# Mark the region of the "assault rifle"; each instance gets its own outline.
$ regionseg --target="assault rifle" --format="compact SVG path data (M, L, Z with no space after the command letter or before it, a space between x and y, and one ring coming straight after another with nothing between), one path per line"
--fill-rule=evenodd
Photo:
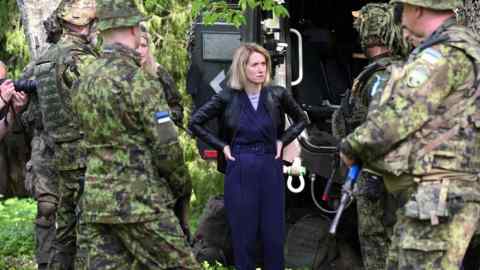
M336 211L336 214L332 223L329 230L329 234L335 235L339 221L345 208L353 199L353 187L356 182L360 172L361 168L359 164L355 164L351 166L348 172L345 183L342 188L342 195L339 207Z

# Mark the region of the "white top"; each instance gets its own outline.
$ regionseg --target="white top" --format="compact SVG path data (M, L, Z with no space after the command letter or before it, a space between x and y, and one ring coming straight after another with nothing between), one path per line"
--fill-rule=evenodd
M256 94L250 95L247 94L248 97L254 109L257 110L260 96L260 94Z

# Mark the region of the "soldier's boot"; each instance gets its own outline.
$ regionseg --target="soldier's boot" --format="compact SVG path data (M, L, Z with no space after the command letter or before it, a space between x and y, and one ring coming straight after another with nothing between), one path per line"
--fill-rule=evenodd
M37 217L35 222L36 244L36 258L38 266L38 269L47 269L49 259L52 248L52 244L55 237L55 218L56 204L49 202L38 202L37 207Z
M75 250L68 250L68 248L55 248L52 252L50 260L48 266L48 270L73 270L74 268L75 256Z

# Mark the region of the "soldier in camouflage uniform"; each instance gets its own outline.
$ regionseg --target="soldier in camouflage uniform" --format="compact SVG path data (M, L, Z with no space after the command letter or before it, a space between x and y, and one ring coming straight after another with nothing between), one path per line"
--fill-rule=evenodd
M40 268L44 268L47 261L50 269L73 269L76 250L76 234L75 230L77 217L75 209L81 192L81 183L84 175L86 152L81 148L82 134L75 118L72 113L71 102L72 87L82 72L86 63L93 60L96 54L89 42L91 35L91 27L95 18L95 2L91 0L64 0L48 20L45 25L51 41L59 42L50 46L46 52L38 59L29 71L38 82L38 89L23 116L26 125L33 129L32 152L31 160L27 164L26 184L32 192L37 201L38 211L36 222L37 246L37 261Z
M404 28L408 29L408 33L423 41L410 55L404 67L392 71L391 79L385 88L377 110L370 112L365 122L343 140L340 146L342 158L346 164L361 163L382 172L385 185L389 192L398 194L405 202L397 213L397 219L385 269L459 269L466 250L480 220L480 160L478 100L480 93L477 89L480 82L480 45L471 30L456 24L453 10L462 4L460 0L395 0Z
M77 269L199 269L173 210L176 200L188 193L191 187L183 176L183 168L177 164L184 162L177 136L177 132L169 116L167 104L159 81L146 77L140 66L140 56L136 51L140 42L140 31L139 24L144 18L135 5L134 0L97 0L98 29L103 40L103 46L100 58L88 66L88 71L81 79L77 95L73 97L74 109L79 116L82 128L85 132L86 145L88 153L85 189L80 201L81 212L79 234L79 243L85 246L88 253L86 260L81 264L76 265Z
M335 111L332 117L333 134L340 139L349 134L366 119L368 110L374 110L378 99L390 76L389 67L394 64L402 64L402 58L398 55L408 48L402 38L400 26L395 24L393 18L393 6L386 4L367 4L360 11L354 23L354 28L358 31L362 48L371 62L355 79L352 89L342 101L340 108ZM394 222L394 215L390 214L395 206L395 202L385 190L382 178L380 174L368 168L364 168L357 183L355 197L357 201L358 231L364 268L373 270L385 268L385 259L388 249L390 232Z
M163 88L165 98L169 107L172 121L177 125L177 127L183 128L183 107L181 103L182 98L180 93L177 89L173 78L166 70L164 67L155 61L152 51L150 49L150 36L146 27L141 23L141 31L142 31L140 44L137 50L140 54L141 58L141 63L142 69L148 73L147 77L150 76L159 81ZM191 192L178 199L175 208L175 212L180 221L180 224L189 241L191 240L191 235L188 222L188 217L189 205L191 197ZM188 170L185 164L177 164L183 168L183 176L186 180L186 184L190 186L186 190L191 191L192 183Z

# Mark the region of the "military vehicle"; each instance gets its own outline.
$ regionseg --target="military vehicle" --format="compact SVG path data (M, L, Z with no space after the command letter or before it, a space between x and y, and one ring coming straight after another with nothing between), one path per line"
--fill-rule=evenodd
M243 42L255 42L261 44L270 51L273 64L274 84L281 85L289 89L297 101L307 113L311 123L298 139L301 148L300 155L302 166L306 167L305 186L301 191L298 190L299 180L295 180L286 193L286 208L287 226L285 252L286 268L338 269L361 269L361 257L356 228L356 210L353 204L345 210L335 237L327 233L339 201L341 183L345 173L335 165L337 140L331 133L332 128L331 117L334 110L339 106L342 96L351 85L355 77L368 62L361 50L357 34L352 26L353 19L352 12L358 10L368 2L387 2L389 1L331 0L312 1L304 0L286 0L285 4L289 13L289 18L275 18L271 13L258 10L251 10L246 13L246 24L238 29L229 23L218 22L212 25L204 25L200 18L194 25L190 46L191 62L187 80L187 90L193 99L195 109L203 104L213 95L223 89L234 50ZM221 199L216 198L207 205L202 222L206 224L196 236L202 240L209 237L209 233L218 235L226 221L222 222ZM200 254L200 260L211 260L215 258L225 264L232 264L231 247L225 247L220 251L215 251L210 247L206 247L208 254ZM199 140L198 147L201 155L206 159L214 159L217 153ZM321 200L326 183L332 177L334 185L329 195L330 199L325 201ZM219 249L228 242L211 240ZM216 121L207 124L212 130L216 130ZM471 1L475 7L471 8L470 14L476 10L477 2ZM208 221L213 215L220 215ZM472 16L465 16L471 21Z

